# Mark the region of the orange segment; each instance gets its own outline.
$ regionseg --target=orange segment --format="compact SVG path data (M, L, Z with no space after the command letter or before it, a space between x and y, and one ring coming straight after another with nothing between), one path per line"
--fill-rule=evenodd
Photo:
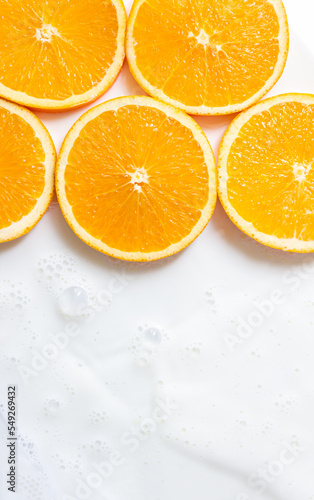
M95 99L109 88L115 79L122 65L124 57L124 37L126 17L122 0L106 0L100 2L96 0L63 0L51 0L47 2L31 0L25 3L18 0L0 1L0 31L1 35L0 58L0 95L14 101L36 108L52 110L66 109L78 106Z
M58 159L56 181L58 199L66 219L78 236L91 246L110 255L127 260L152 260L174 254L192 242L205 227L213 211L216 199L216 177L214 156L205 135L193 119L173 107L147 97L124 97L111 100L90 110L79 119L68 134L64 142Z
M228 215L238 227L258 241L274 248L299 252L314 251L314 95L289 94L265 100L237 117L232 123L224 136L219 153L219 196Z
M29 231L39 220L47 208L51 199L53 191L53 175L56 156L53 144L48 132L35 115L24 108L0 99L0 141L1 145L0 166L0 242L11 240Z
M138 82L149 94L193 114L226 114L239 111L254 103L268 92L282 74L288 53L288 26L285 11L281 0L212 0L135 0L128 22L126 51L131 71Z

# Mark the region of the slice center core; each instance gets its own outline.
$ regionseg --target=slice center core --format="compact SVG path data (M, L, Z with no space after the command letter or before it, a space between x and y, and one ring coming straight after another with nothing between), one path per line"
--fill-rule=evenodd
M295 178L297 181L302 182L306 180L306 177L310 169L310 165L299 164L297 163L293 165L293 171Z
M134 186L134 190L136 190L140 192L142 191L142 186L143 184L148 182L148 178L146 170L142 167L137 169L133 172L129 173L131 180L131 182Z
M209 41L210 41L209 35L205 32L203 28L201 28L199 33L196 37L191 31L189 34L189 38L191 37L195 37L196 41L197 39L198 44L204 45L209 45Z
M36 29L36 39L44 43L47 42L51 42L52 37L55 36L59 36L57 29L50 24L42 24L44 25L40 28Z
M202 28L199 33L196 39L198 43L204 45L208 45L209 43L209 36Z

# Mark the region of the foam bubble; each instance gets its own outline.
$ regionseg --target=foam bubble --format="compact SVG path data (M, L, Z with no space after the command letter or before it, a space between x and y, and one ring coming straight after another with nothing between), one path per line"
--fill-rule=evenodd
M45 408L49 414L56 414L60 408L60 403L57 399L53 398L46 402Z
M156 327L151 327L147 328L143 331L142 336L144 342L149 345L155 346L160 344L162 340L162 334L160 328Z
M88 303L88 296L86 291L84 288L77 286L72 286L65 289L59 297L58 302L59 307L61 311L64 315L73 317L81 315L83 311L87 307Z

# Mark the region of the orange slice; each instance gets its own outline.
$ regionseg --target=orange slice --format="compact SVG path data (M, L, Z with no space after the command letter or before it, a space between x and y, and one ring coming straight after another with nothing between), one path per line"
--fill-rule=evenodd
M244 232L259 242L274 248L301 253L314 251L314 95L286 94L265 100L237 116L228 129L221 144L219 154L219 197L231 220Z
M134 77L147 93L193 114L210 115L226 114L240 111L255 103L270 90L282 74L286 62L289 42L287 17L281 0L135 0L128 22L126 50L129 65Z
M90 109L76 122L64 140L57 163L56 188L60 206L67 221L75 233L90 246L111 256L130 261L151 261L174 254L187 246L201 233L211 217L216 201L216 168L213 153L204 133L194 120L179 110L148 97L133 96L114 99Z
M56 158L55 149L51 138L47 130L37 117L27 109L4 100L0 99L0 142L1 146L0 165L0 242L12 240L28 232L40 219L46 210L51 200L54 186L54 169Z
M0 54L0 96L29 107L54 111L63 110L79 106L96 99L110 87L120 71L124 58L124 46L126 15L122 0L64 0L50 0L45 2L37 0L22 1L18 0L8 0L0 2L0 31L1 35Z

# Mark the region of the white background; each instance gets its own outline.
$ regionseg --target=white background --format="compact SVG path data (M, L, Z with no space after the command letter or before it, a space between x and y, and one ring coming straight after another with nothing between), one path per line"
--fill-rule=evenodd
M175 257L149 265L124 264L94 251L79 240L65 222L55 200L47 213L29 235L0 247L0 309L1 361L0 370L2 414L0 452L1 470L0 499L65 500L87 498L94 500L314 500L314 435L313 428L314 395L313 334L314 316L313 273L305 270L304 264L314 265L313 256L290 255L261 246L245 236L231 223L218 205L208 227L192 245ZM291 37L290 53L284 74L270 95L292 91L314 93L314 61L313 6L311 0L285 0L289 18ZM75 284L86 289L91 307L99 309L90 323L80 322L80 331L47 365L25 375L58 332L64 332L69 322L58 308L58 298L64 289ZM18 385L19 478L17 495L7 493L4 476L7 471L5 439L6 387L9 383ZM275 289L282 294L281 304L274 305L258 327L250 329L245 340L231 348L226 339L237 338L238 324L248 321L263 301L269 300ZM52 115L38 112L59 149L65 133L87 107L77 111ZM108 461L111 450L119 450L124 464L113 466L111 474L98 487L77 491L79 480L92 483L96 464ZM117 82L97 103L119 95L142 94L125 64ZM197 118L206 132L215 151L230 118ZM147 327L159 327L162 342L147 347L143 333ZM166 402L171 407L163 422L156 422L156 408ZM152 431L130 441L130 436L138 432L146 417ZM249 478L266 472L263 482L264 490L261 494ZM279 462L288 445L296 451L289 464ZM111 299L102 310L96 297L100 294Z

